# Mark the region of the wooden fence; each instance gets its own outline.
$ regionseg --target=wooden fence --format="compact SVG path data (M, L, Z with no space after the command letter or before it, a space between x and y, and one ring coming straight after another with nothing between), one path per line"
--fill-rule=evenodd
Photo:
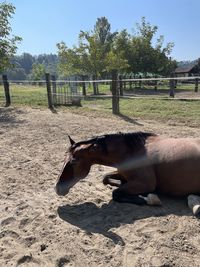
M20 84L24 82L33 83L42 83L46 84L48 107L52 110L54 106L63 105L81 105L81 99L88 96L87 91L88 84L92 86L94 90L92 97L96 97L99 93L99 89L98 85L103 84L110 85L110 96L112 99L112 110L115 115L120 113L119 103L119 99L123 97L127 97L131 97L131 93L127 96L127 91L134 88L141 88L141 96L144 92L144 85L147 84L153 86L154 95L158 94L158 87L161 82L168 84L169 88L169 96L173 98L175 97L176 89L178 81L185 82L189 82L194 85L194 92L198 94L199 81L200 77L176 77L172 76L168 78L148 78L142 79L141 77L135 78L130 77L125 79L121 76L118 76L116 72L112 72L112 79L108 80L85 80L83 77L82 80L56 80L55 76L51 76L51 75L47 73L44 81L12 81L16 83L19 82ZM5 107L10 106L12 101L10 94L10 84L8 80L6 75L2 75L2 81L4 89L5 101Z
M14 84L18 84L21 86L22 84L31 85L40 85L38 86L44 85L46 86L47 100L49 109L53 109L55 105L56 106L61 105L80 105L81 101L81 95L75 84L71 83L68 82L70 81L56 81L55 76L51 76L48 72L45 75L45 80L35 81L25 81L21 80L17 81L9 81L7 77L7 75L3 75L2 78L2 82L0 81L3 84L5 100L5 106L7 107L11 105L12 99L10 92L10 88Z

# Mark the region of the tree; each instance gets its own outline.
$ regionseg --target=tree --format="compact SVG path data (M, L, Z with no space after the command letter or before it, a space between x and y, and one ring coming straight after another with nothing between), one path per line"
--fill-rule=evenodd
M17 49L17 43L22 40L20 37L11 35L11 28L9 20L15 12L15 8L12 4L4 2L0 4L0 71L1 73L7 69L11 64L10 61L14 54L16 53Z
M45 66L43 64L39 64L35 63L32 66L31 77L33 80L38 81L44 78L45 74Z
M124 55L122 56L128 60L129 60L131 53L132 53L131 48L131 36L127 31L125 28L124 30L120 31L115 37L115 43L116 51Z
M111 25L105 17L97 18L96 24L91 32L81 31L79 35L79 45L69 49L63 41L57 45L60 59L60 72L67 74L71 74L92 75L94 79L98 78L104 78L108 73L110 76L113 71L117 73L126 71L128 73L132 72L136 74L142 72L145 76L147 73L163 75L167 75L175 68L176 62L169 57L173 47L173 43L169 43L165 46L163 45L164 41L164 37L160 36L155 40L158 28L158 27L152 25L146 21L145 17L142 18L140 23L138 23L136 29L137 29L135 34L129 34L126 29L119 32L111 32Z
M31 54L27 53L23 53L22 55L18 57L18 62L20 63L21 67L25 69L26 74L30 74L30 71L31 73L33 63L35 63L35 59Z
M136 73L141 72L145 74L150 73L155 74L166 75L171 72L175 65L175 61L172 61L169 56L171 52L174 45L173 43L167 43L165 47L163 47L164 40L164 36L160 36L153 42L155 38L158 28L157 26L153 26L146 21L145 17L142 17L141 22L136 24L137 31L135 35L131 36L131 51L129 60L129 64L131 67L132 72ZM155 45L152 44L155 43Z
M105 59L108 52L109 53L111 51L112 47L114 41L116 36L117 36L118 32L114 31L116 32L111 33L111 26L106 17L100 17L102 18L97 18L96 24L95 24L93 32L93 36L95 36L95 41L97 46L98 44L101 51L100 55L101 57L101 59L102 63ZM106 70L104 70L100 72L102 73ZM105 68L105 66L102 67Z
M105 69L103 68L105 67L104 62L105 56L104 48L99 41L96 35L97 34L89 34L86 32L82 32L79 36L80 44L79 50L80 54L80 59L87 62L86 69L87 72L93 75L94 78L101 76Z
M74 46L73 48L68 48L64 42L57 44L60 61L59 68L61 72L69 75L71 74L92 75L96 78L99 77L103 77L104 73L106 72L106 68L105 63L107 53L111 50L111 47L114 39L118 32L111 33L111 27L108 21L105 17L101 17L103 18L98 18L93 30L89 32L85 31L81 31L79 35L79 47Z
M119 49L116 43L114 42L112 47L111 49L107 54L105 60L106 65L106 69L109 73L113 73L114 72L117 74L121 71L128 68L129 66L128 61L125 56L125 54L123 50L119 50Z
M102 18L97 18L96 24L95 24L93 33L95 34L97 41L98 42L99 42L101 46L104 46L104 49L107 51L109 51L114 38L117 34L117 32L111 33L111 26L106 17L100 17Z
M58 56L54 54L41 54L37 56L34 56L28 53L24 53L21 55L16 55L11 58L10 62L12 66L13 67L8 68L6 72L8 75L9 79L14 80L24 80L32 77L31 76L30 74L32 70L32 66L34 63L37 64L39 63L44 65L45 67L46 72L56 75L57 72Z
M14 67L16 68L13 68L7 71L8 78L11 80L25 80L26 78L26 74L23 68L18 67Z
M87 72L87 65L82 65L82 62L84 61L86 64L86 60L87 59L83 60L82 61L81 54L79 54L79 50L77 47L69 48L67 46L64 42L60 42L62 43L57 44L58 50L59 62L58 66L58 70L61 76L68 76L76 74L85 74L85 68L86 67L86 74Z

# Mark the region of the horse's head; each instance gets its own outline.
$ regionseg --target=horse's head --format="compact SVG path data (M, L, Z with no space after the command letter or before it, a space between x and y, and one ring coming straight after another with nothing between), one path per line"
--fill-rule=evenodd
M72 187L80 180L86 177L88 174L90 170L91 164L89 156L89 150L92 145L93 144L81 144L77 143L77 144L69 137L71 145L68 152L64 162L63 167L57 181L55 190L57 194L62 196L66 195L69 191L71 187Z

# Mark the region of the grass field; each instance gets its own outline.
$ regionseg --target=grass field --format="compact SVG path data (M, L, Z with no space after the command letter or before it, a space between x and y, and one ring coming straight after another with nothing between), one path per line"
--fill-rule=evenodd
M167 121L172 123L182 123L197 127L200 126L200 100L179 100L160 98L156 99L150 98L135 98L133 99L120 99L120 113L125 119L132 118L137 118L154 120ZM111 99L90 99L82 102L83 107L86 107L90 110L94 110L98 112L106 112L107 114L112 112L112 106Z
M38 86L20 85L11 85L10 88L11 102L12 100L13 105L21 105L40 106L47 106L47 92L46 87L42 86ZM4 87L0 86L0 103L1 103L4 96L3 88Z
M120 99L120 111L121 115L128 119L128 118L137 119L139 118L144 119L168 121L172 123L182 123L197 127L200 126L200 100L169 99L168 92L165 96L161 95L160 97L151 96L129 99ZM10 87L12 103L13 106L20 105L20 106L25 105L36 107L47 107L47 96L46 87L21 85L12 85ZM65 107L74 112L98 112L100 116L112 114L112 105L110 96L106 98L102 97L88 97L81 101L83 107ZM99 92L103 94L110 94L109 85L103 85L99 88ZM5 100L4 97L3 87L0 85L0 105L3 106ZM86 89L88 94L92 93L92 86ZM194 85L191 83L187 89L194 90ZM178 89L186 90L186 86L184 86Z
M194 89L195 85L191 83L178 83L176 89L180 91L180 90L187 91L189 90L194 91ZM137 82L127 82L126 85L125 93L131 93L138 89L139 87L139 83ZM169 90L169 82L167 81L165 81L161 83L156 84L159 91L162 91L167 94ZM101 84L97 87L99 88L99 93L102 94L110 94L110 85L108 84ZM142 85L142 89L149 90L154 90L155 86L153 83L150 84L146 82L143 82ZM92 84L87 84L87 94L93 94L93 91Z

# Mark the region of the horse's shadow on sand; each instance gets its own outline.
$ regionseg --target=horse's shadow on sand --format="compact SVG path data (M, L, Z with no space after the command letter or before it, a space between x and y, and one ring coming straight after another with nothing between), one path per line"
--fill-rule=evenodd
M159 207L143 206L139 206L131 204L123 204L112 201L99 207L95 203L89 202L79 204L59 206L58 210L58 214L61 219L84 230L89 233L99 233L111 239L115 243L123 245L125 244L122 238L117 234L111 231L112 228L116 228L124 224L133 224L137 220L152 217L160 217L172 214L179 216L191 216L192 214L191 210L188 208L187 204L186 199L178 199L162 197L163 206Z

